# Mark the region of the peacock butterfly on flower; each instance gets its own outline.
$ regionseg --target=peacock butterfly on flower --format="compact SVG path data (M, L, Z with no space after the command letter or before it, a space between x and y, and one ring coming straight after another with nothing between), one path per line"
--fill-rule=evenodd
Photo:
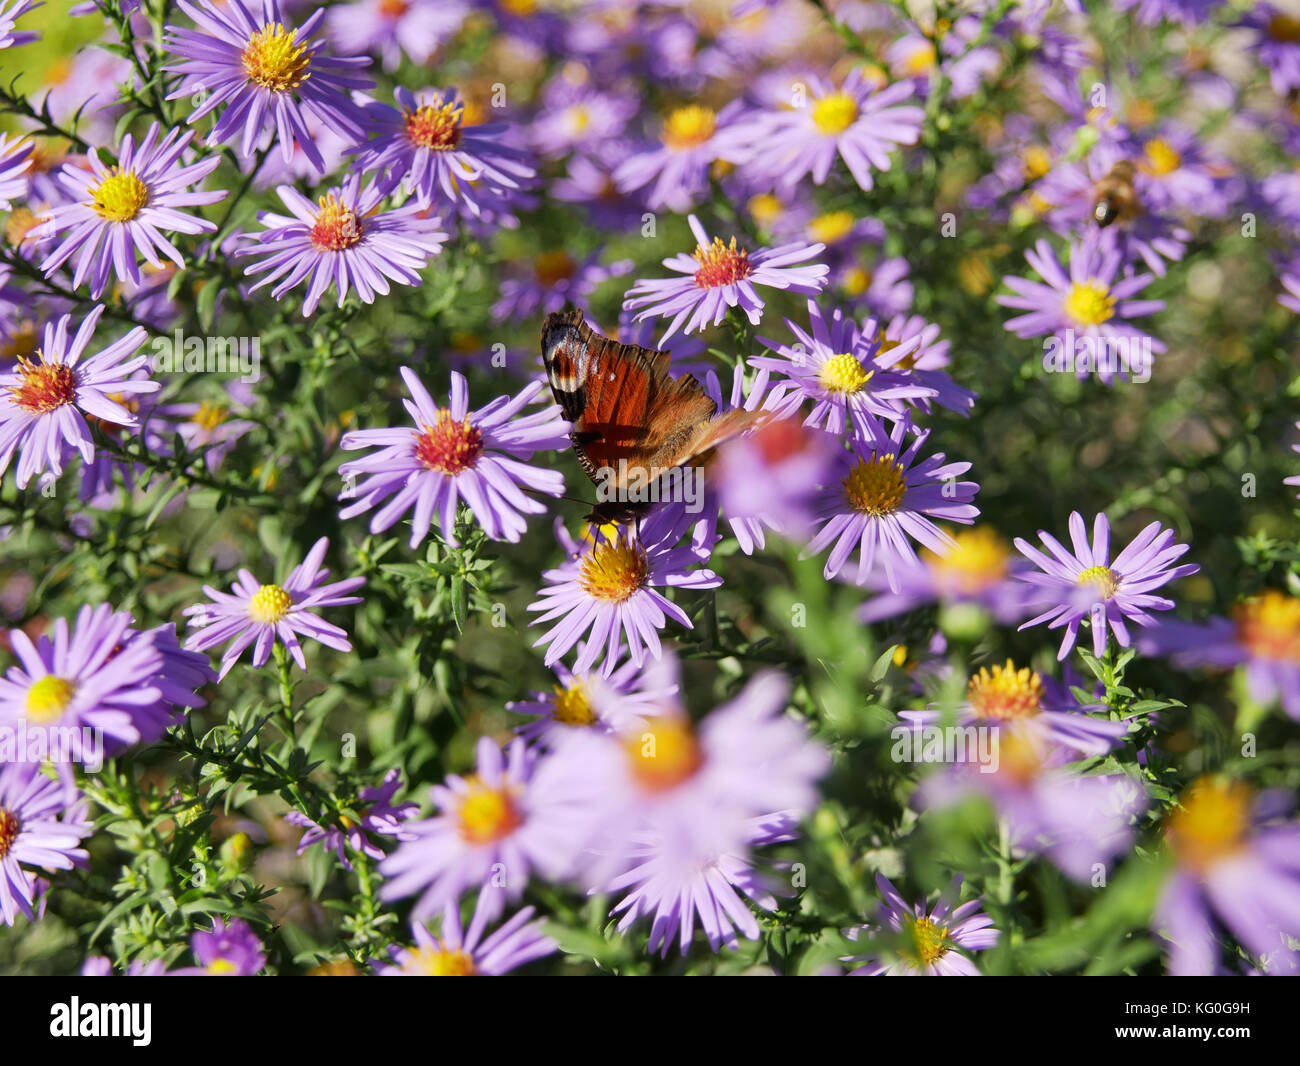
M718 445L750 429L769 416L767 412L736 409L718 416L716 404L691 374L669 378L670 353L620 343L599 334L586 324L581 310L548 314L541 329L541 350L551 389L571 427L570 440L581 467L603 496L586 519L593 524L630 521L646 513L651 505L646 489L688 469L702 468Z

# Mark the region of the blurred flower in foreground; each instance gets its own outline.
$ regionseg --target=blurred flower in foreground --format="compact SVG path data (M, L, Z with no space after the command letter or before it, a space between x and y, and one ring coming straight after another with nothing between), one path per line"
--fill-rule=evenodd
M91 835L94 826L87 820L86 803L70 784L45 777L35 762L0 763L0 924L12 926L19 912L32 920L38 880L28 867L49 871L66 870L88 863L88 852L79 846L82 839Z
M737 247L734 236L728 246L719 238L711 239L693 214L688 221L698 244L693 254L684 253L663 261L663 265L683 276L677 278L640 280L629 290L624 306L638 311L637 321L653 317L672 319L659 341L660 348L680 329L689 334L721 322L731 308L738 307L753 325L760 321L765 303L756 290L756 284L806 295L815 295L826 283L828 267L822 264L802 265L822 251L825 245L796 242L753 252Z
M1041 570L1019 575L1019 579L1037 587L1032 606L1052 605L1048 610L1018 627L1023 630L1048 621L1050 629L1067 627L1057 657L1062 661L1075 646L1080 622L1087 617L1092 631L1094 655L1102 657L1108 642L1107 625L1122 648L1130 646L1130 638L1125 619L1150 627L1156 621L1147 611L1172 609L1174 601L1150 593L1171 581L1200 571L1196 564L1170 565L1190 549L1188 545L1175 544L1175 533L1154 522L1143 529L1133 541L1110 562L1110 523L1103 512L1095 517L1092 542L1090 546L1082 515L1073 511L1069 520L1073 554L1047 532L1039 530L1040 539L1053 557L1048 557L1019 537L1014 545Z
M330 570L321 568L330 541L320 537L302 563L295 567L283 585L262 584L246 569L241 569L231 593L223 593L205 584L204 591L213 602L190 606L183 611L194 631L185 642L185 649L203 652L234 637L223 656L219 677L224 677L249 645L256 641L251 664L258 669L268 661L273 645L278 638L304 671L308 668L297 634L308 637L338 651L352 651L344 630L318 617L316 609L363 602L361 597L346 595L366 584L362 576L322 585Z
M346 481L364 476L354 488L346 487L342 499L356 499L339 513L344 519L378 508L369 523L372 534L387 530L412 508L410 547L414 547L426 538L436 517L444 540L454 546L458 502L463 499L490 539L518 542L526 528L525 516L545 513L546 505L524 494L523 487L557 497L565 490L561 472L525 464L537 451L568 448L568 428L555 404L525 416L519 413L544 389L540 381L533 381L514 397L501 395L475 413L468 410L468 389L464 375L452 371L449 407L439 407L413 371L405 366L399 370L412 398L402 402L416 427L348 431L339 444L344 451L377 448L372 454L341 464L339 474Z
M1254 46L1259 62L1268 72L1274 92L1282 96L1300 88L1300 18L1265 2L1256 2L1237 24L1256 31Z
M170 976L254 976L266 966L266 956L262 943L246 922L237 918L230 919L228 923L218 918L213 918L212 930L197 930L191 937L191 950L199 966L170 970Z
M345 853L345 846L376 861L385 858L385 852L371 841L368 834L407 839L401 823L416 816L419 804L411 802L394 805L390 801L402 785L400 768L388 771L381 786L364 788L359 792L357 804L360 822L341 817L341 825L321 825L295 809L285 814L285 822L305 828L297 849L298 855L319 842L327 852L334 852L342 866L349 871L353 868Z
M0 210L13 211L13 200L21 201L26 195L28 182L26 172L32 165L34 142L24 137L10 138L0 132Z
M842 961L865 964L850 971L851 976L982 976L973 962L960 951L971 952L985 950L996 945L1001 933L992 927L993 919L982 912L979 897L957 905L963 877L956 876L945 894L929 909L924 901L909 905L889 880L878 873L875 881L884 900L879 909L876 924L847 931L851 940L864 939L869 952L846 957Z
M531 922L535 908L527 907L519 911L489 935L484 936L487 924L493 916L479 898L468 930L463 929L458 904L450 903L443 910L440 937L435 937L421 924L412 925L415 947L390 946L389 952L393 960L391 965L376 964L376 973L381 976L499 976L556 951L559 945L541 933L541 922Z
M43 0L12 0L12 2L0 3L0 49L28 44L40 38L38 33L25 31L15 33L14 28L17 19L38 7L43 6Z
M1247 784L1204 776L1186 791L1166 822L1166 837L1177 868L1165 887L1155 915L1154 927L1170 943L1169 972L1176 976L1209 975L1220 972L1217 924L1225 926L1251 954L1262 960L1267 973L1294 974L1300 971L1300 952L1292 945L1300 935L1300 823L1277 821L1292 800L1280 791L1255 794Z

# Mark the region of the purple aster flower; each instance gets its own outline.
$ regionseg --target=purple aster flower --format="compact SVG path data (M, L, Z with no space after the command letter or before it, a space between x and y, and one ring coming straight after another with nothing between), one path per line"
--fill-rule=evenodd
M787 318L786 325L797 341L787 345L762 337L758 337L777 357L752 357L750 365L786 375L801 396L812 400L814 405L804 424L838 435L851 423L859 434L868 435L876 418L896 422L906 417L906 404L937 396L934 390L889 369L921 346L920 336L885 350L885 341L872 318L864 328L835 308L828 320L814 299L807 302L811 331L806 331Z
M154 392L161 388L158 382L133 377L150 362L146 355L129 358L144 343L148 332L140 326L82 362L82 358L105 307L98 305L89 312L70 341L68 335L71 314L44 326L43 341L35 359L20 358L15 368L0 374L0 476L7 470L15 455L21 448L16 477L18 486L23 489L34 475L42 474L42 484L61 476L65 454L74 447L88 464L95 459L95 446L86 417L94 417L114 426L136 428L138 419L117 397Z
M983 667L969 679L965 701L957 707L956 725L963 727L985 726L997 731L1001 726L1013 723L1044 750L1067 748L1074 758L1103 755L1113 750L1128 731L1128 722L1094 717L1085 712L1104 710L1099 704L1081 706L1066 686L1044 678L1027 667L1017 669L1009 658L1004 666ZM901 710L898 716L917 729L941 724L945 718L942 708L921 711Z
M310 39L325 16L324 8L317 9L300 27L294 28L284 17L276 0L264 0L260 13L255 13L241 0L227 0L219 7L211 0L177 0L179 6L200 28L196 31L167 25L164 47L180 60L163 69L185 75L167 99L202 96L203 100L188 118L192 125L226 104L206 141L210 146L238 140L242 157L250 158L262 133L273 128L285 161L290 162L296 142L322 173L326 164L314 146L304 118L309 113L353 142L365 136L358 108L349 97L349 90L371 88L373 81L353 73L370 64L368 57L336 58L322 54L323 42Z
M170 970L170 976L254 976L266 966L266 956L262 943L246 922L235 917L227 922L213 917L211 930L196 930L191 937L191 950L199 966Z
M764 303L754 286L761 285L804 295L814 295L824 287L828 268L821 264L799 266L823 251L822 244L791 243L753 253L737 248L734 236L727 246L718 237L711 240L694 214L689 216L689 225L698 243L694 254L680 254L662 263L683 276L678 278L639 280L630 290L623 306L640 310L637 321L652 317L673 319L658 343L662 345L682 327L687 334L721 322L731 307L739 307L753 324L759 323Z
M481 216L485 204L524 187L535 174L524 151L505 142L508 127L503 123L472 125L465 122L465 106L453 89L418 96L399 86L394 92L397 108L371 100L365 104L365 119L371 138L356 148L358 167L364 171L381 170L388 173L387 186L399 183L424 206L442 199L459 205L473 217Z
M1175 533L1154 522L1143 529L1133 541L1110 562L1110 525L1103 512L1095 517L1091 546L1082 515L1073 511L1069 523L1073 554L1044 530L1037 535L1051 554L1051 558L1017 537L1015 547L1041 570L1017 576L1038 589L1033 606L1050 605L1049 609L1018 627L1022 630L1048 621L1050 629L1067 627L1057 658L1062 661L1075 645L1081 620L1089 618L1095 656L1102 657L1108 642L1107 625L1122 648L1130 646L1126 618L1146 627L1156 623L1148 611L1172 609L1174 601L1150 593L1171 581L1200 571L1196 564L1170 565L1188 551L1189 546L1175 543Z
M264 257L245 269L246 276L265 275L251 290L278 281L271 295L277 299L304 282L308 283L301 312L308 317L314 312L324 292L333 284L341 307L351 287L367 305L390 291L388 279L407 285L420 285L420 272L448 239L438 218L430 218L417 204L380 212L385 193L374 183L362 189L360 176L355 173L314 205L293 187L283 185L276 190L293 217L262 211L258 219L267 229L262 233L249 235L251 245L240 250L239 255Z
M623 276L633 269L632 260L618 260L604 267L600 261L604 248L597 248L580 261L562 249L543 252L532 261L525 276L506 277L500 284L501 297L492 307L492 315L495 321L529 319L561 310L570 305L591 311L590 297L600 285L612 278Z
M344 519L371 510L392 496L372 517L369 529L376 534L392 526L412 507L411 548L426 538L436 516L443 539L454 546L458 500L464 500L490 539L518 542L526 528L525 516L545 513L545 505L522 492L522 486L556 497L564 491L563 475L522 462L541 450L557 450L568 446L567 426L554 405L521 417L520 412L541 393L543 385L535 380L514 397L500 396L478 411L469 412L466 379L456 371L451 374L450 407L438 407L410 367L400 368L412 399L402 401L416 427L351 431L343 436L340 446L344 451L378 447L374 454L342 464L339 473L345 480L365 476L354 488L345 488L344 497L357 499L339 513Z
M711 548L693 543L678 547L682 536L681 521L666 508L659 508L639 523L639 529L618 529L611 537L602 537L578 552L569 542L570 561L542 574L546 584L528 610L541 613L531 624L554 623L533 646L548 645L544 661L549 668L585 637L586 642L573 668L580 675L601 661L604 675L613 674L625 639L632 662L639 666L645 661L647 650L651 658L659 658L662 652L658 631L669 617L688 629L693 627L687 613L656 590L656 585L700 589L719 587L721 580L712 570L694 568L707 561ZM557 519L557 537L562 529Z
M567 162L565 176L553 182L548 189L550 197L559 202L577 205L588 215L592 225L602 230L627 231L640 225L643 205L618 190L612 178L613 163L605 158L574 154Z
M155 959L145 962L137 959L129 963L124 975L130 977L152 977L166 975L166 963L161 959ZM91 956L86 959L80 970L80 976L110 977L114 975L111 960L105 956Z
M971 502L979 488L976 483L955 480L971 468L968 462L947 463L942 452L920 459L918 454L929 438L929 431L918 433L909 445L903 445L909 423L900 422L888 433L881 424L867 425L840 460L839 477L826 486L819 509L819 520L825 523L807 547L812 556L832 545L824 570L827 580L837 575L848 562L855 548L860 551L856 582L864 584L878 565L883 568L891 591L900 592L899 568L919 561L911 541L916 541L942 556L954 546L951 536L934 524L932 517L970 525L980 512Z
M833 282L843 290L847 303L851 306L864 308L874 314L884 317L905 314L911 307L914 296L914 287L909 279L910 266L904 257L888 257L878 254L865 261L853 260L837 272Z
M619 164L613 175L619 191L628 193L650 186L645 195L646 206L652 210L666 209L683 214L707 195L711 168L717 160L740 164L752 153L752 129L742 102L734 101L719 112L697 104L676 108L663 119L659 145L632 155Z
M175 128L159 141L160 126L155 122L137 147L130 133L122 141L116 166L107 167L92 146L86 157L90 169L65 164L59 175L68 201L51 208L33 235L37 239L68 233L44 259L41 266L48 278L76 254L73 284L77 288L89 279L92 299L98 299L107 286L111 273L138 286L142 281L137 254L155 268L162 268L161 253L183 269L185 260L162 231L190 234L216 231L216 224L178 209L214 203L226 197L227 191L191 192L186 189L212 172L221 162L215 155L185 167L179 163L193 133L180 134Z
M436 938L421 924L412 925L415 946L410 948L394 945L389 949L393 965L376 965L376 973L381 976L500 976L558 950L556 942L542 933L540 922L532 921L534 907L523 908L485 937L486 926L495 916L484 901L489 898L486 894L480 897L468 929L463 929L458 904L448 904L443 910L440 937Z
M258 425L247 418L231 417L231 407L242 404L233 385L229 388L230 404L210 402L206 400L200 402L160 405L152 411L148 428L160 438L160 444L178 434L187 450L193 452L202 452L205 464L212 473L216 472L237 441Z
M13 211L12 200L21 200L27 196L28 179L25 172L32 166L35 141L22 137L9 138L0 133L0 210Z
M468 776L450 775L430 792L438 813L430 818L405 824L401 844L378 867L385 880L379 895L389 901L419 895L412 914L420 921L454 903L466 892L477 889L490 918L499 914L508 900L518 900L533 873L552 881L566 879L575 872L577 859L589 833L591 814L586 795L572 785L569 774L555 760L527 747L523 739L514 739L504 752L489 736L479 739L475 772Z
M402 785L400 768L388 771L381 786L363 788L358 795L356 811L360 819L340 818L341 824L322 826L300 811L290 811L285 816L285 822L305 828L297 850L299 855L315 844L322 844L325 851L335 853L342 866L350 872L353 868L345 853L345 846L376 861L385 858L385 852L371 841L368 834L393 837L399 840L412 839L400 824L414 817L418 811L418 804L412 802L393 805L391 801Z
M596 84L582 71L575 82L568 69L549 81L542 94L541 109L529 126L530 144L541 154L552 157L561 156L572 150L597 156L623 136L628 123L638 112L638 100L627 90L613 91ZM618 156L625 159L631 152Z
M1243 665L1250 698L1260 704L1280 703L1289 716L1300 721L1300 599L1270 589L1237 605L1230 618L1212 618L1204 625L1164 619L1137 642L1143 653L1169 655L1180 668L1197 665L1231 669Z
M1136 17L1143 25L1154 25L1163 20L1174 21L1186 26L1191 26L1201 24L1208 20L1212 11L1223 4L1223 0L1116 0L1115 8L1122 11L1136 10Z
M1020 621L1030 612L1029 591L1014 577L1030 564L1012 555L1010 547L990 526L954 532L952 545L942 554L926 550L921 554L919 566L902 566L895 572L897 590L890 590L888 578L878 572L865 582L878 593L861 608L859 618L865 622L877 622L938 602L945 606L974 605L988 611L1001 625Z
M1205 776L1187 789L1166 821L1166 837L1176 868L1163 890L1152 924L1170 946L1169 971L1174 976L1212 975L1219 972L1219 929L1225 927L1252 955L1263 961L1266 972L1287 975L1300 973L1300 953L1294 946L1300 923L1300 823L1279 821L1292 799L1283 792L1256 793L1243 782Z
M1095 232L1070 247L1068 276L1047 241L1041 240L1025 257L1046 283L1009 276L1002 279L1014 294L996 296L998 304L1027 312L1007 321L1004 328L1022 338L1053 335L1057 342L1045 348L1044 367L1076 372L1081 379L1094 370L1107 385L1119 374L1130 373L1135 377L1150 373L1151 352L1164 352L1165 346L1127 321L1165 309L1164 301L1133 298L1152 281L1152 274L1120 274L1124 258L1117 249L1104 247Z
M767 115L754 149L753 165L779 186L789 189L810 173L815 184L825 183L838 154L857 183L864 191L873 188L872 169L883 171L890 168L890 153L899 146L915 144L925 115L921 108L902 103L915 97L915 86L908 80L878 91L860 67L854 69L838 89L813 76L810 80L808 98L802 106Z
M344 630L321 619L314 611L326 607L362 603L362 597L346 595L365 584L365 578L358 577L322 585L330 571L321 567L330 542L324 536L317 541L302 563L295 567L283 585L261 584L247 569L241 569L230 593L223 593L205 584L204 591L213 602L194 605L183 610L194 630L185 643L186 650L205 651L234 637L223 656L219 677L224 677L249 645L255 643L252 666L259 669L269 660L272 646L278 638L304 671L307 665L297 634L301 634L338 651L352 651Z
M852 976L981 976L979 970L962 951L971 952L989 949L997 944L1000 934L993 926L993 919L982 912L980 897L957 905L963 878L959 874L931 909L922 901L912 905L905 902L893 884L877 872L876 884L884 900L878 911L876 922L848 932L851 939L864 939L869 953L845 957L844 961L865 964L850 971Z
M0 2L0 49L24 45L39 39L39 33L24 31L16 33L14 29L17 19L38 7L44 6L43 0L8 0L8 2Z
M1278 302L1294 312L1300 315L1300 258L1279 271L1279 279L1284 292L1279 295Z
M674 656L667 654L662 658L639 666L630 660L619 664L607 677L592 671L577 675L559 662L553 668L559 682L550 693L534 690L526 700L507 702L506 708L509 712L531 716L533 720L515 729L522 738L550 749L568 729L592 729L607 734L619 732L628 724L659 713L660 707L671 702L679 689L677 662Z
M86 803L70 784L45 777L34 762L0 763L0 922L11 927L19 911L33 921L38 879L30 870L58 871L88 864L88 853L79 843L93 833L93 827L87 818Z
M1268 71L1274 92L1281 96L1300 88L1300 18L1279 10L1270 3L1256 2L1237 24L1255 30L1257 34L1254 45L1259 61Z
M469 12L468 7L457 0L357 0L332 7L328 13L329 36L333 44L344 54L378 53L385 69L391 71L397 69L404 53L415 65L427 65L437 49L454 38Z
M933 389L936 394L934 398L917 398L916 405L925 413L930 413L931 402L962 415L968 415L977 398L977 393L955 384L944 368L950 364L949 341L939 339L939 327L929 323L919 316L905 317L899 314L889 322L883 333L882 355L887 356L897 348L908 352L891 366L892 372L904 374L926 388Z

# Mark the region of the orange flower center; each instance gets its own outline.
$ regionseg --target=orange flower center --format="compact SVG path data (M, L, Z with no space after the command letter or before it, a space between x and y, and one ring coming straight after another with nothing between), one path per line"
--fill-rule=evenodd
M623 742L633 779L644 790L656 793L669 790L679 785L694 775L704 763L704 756L690 722L683 715L671 714L658 717L643 733L629 735Z
M18 371L22 378L22 383L8 387L12 403L36 415L48 414L59 407L75 403L77 384L75 369L65 365L31 361L20 355L18 359ZM38 350L34 355L41 360L41 354Z
M1213 866L1245 848L1250 826L1252 791L1246 784L1201 778L1181 797L1180 806L1168 817L1166 834L1174 854L1180 864L1198 873L1204 873Z
M1274 590L1270 590L1237 606L1234 613L1238 639L1256 657L1274 661L1300 663L1300 598L1288 596Z
M361 218L355 211L341 204L332 193L319 199L320 209L310 233L310 242L320 251L341 251L354 246L362 240L364 233Z
M750 276L753 270L747 251L736 247L736 238L732 238L729 245L724 245L720 238L715 237L712 244L707 249L698 245L693 256L700 264L695 274L695 281L698 288L706 289L735 283Z
M1004 667L995 664L991 670L983 668L969 680L968 698L975 713L984 719L1003 720L1036 716L1041 710L1044 688L1040 675L1025 668L1017 669L1009 658Z
M523 824L523 818L516 805L513 797L507 788L486 786L478 777L470 777L468 781L470 788L469 793L460 799L457 810L460 834L466 841L476 844L487 844L506 837Z
M17 815L5 808L0 807L0 859L5 858L13 846L18 834L20 826Z
M453 101L438 106L423 104L405 114L406 133L410 141L417 146L435 151L446 151L454 149L459 142L464 116L464 106Z
M584 555L579 566L579 584L588 594L597 599L616 603L625 601L644 586L649 573L648 559L636 544L615 543L599 543Z
M483 449L483 433L467 419L458 423L453 421L448 410L444 408L439 410L435 425L424 427L424 432L417 440L415 447L415 457L429 469L447 474L454 475L474 466Z

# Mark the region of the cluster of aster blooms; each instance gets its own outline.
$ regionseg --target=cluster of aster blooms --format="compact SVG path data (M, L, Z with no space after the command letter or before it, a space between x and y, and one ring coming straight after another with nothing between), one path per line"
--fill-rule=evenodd
M6 97L24 132L0 138L0 207L10 212L0 272L0 475L36 496L79 472L74 536L105 538L112 513L167 471L188 478L149 517L183 521L195 487L215 487L238 449L262 446L273 418L257 383L233 383L219 404L161 373L142 350L149 337L216 317L334 331L458 270L545 211L561 211L613 237L675 227L690 239L641 278L632 260L546 249L495 280L487 317L503 330L570 306L600 322L598 293L628 277L611 337L672 352L671 374L694 372L720 412L764 412L712 456L702 498L658 501L636 521L573 532L556 516L552 557L530 610L552 686L505 706L523 720L509 741L477 737L473 769L433 784L426 816L397 768L359 789L349 809L303 801L283 817L344 871L375 865L380 902L411 916L410 934L366 962L377 974L502 974L560 950L535 911L543 892L608 899L616 932L646 931L645 954L734 949L798 911L798 882L785 858L822 802L819 784L852 756L830 723L792 714L791 677L757 669L714 711L690 707L673 638L698 626L692 595L723 589L731 547L754 558L791 544L833 583L862 591L861 624L884 632L930 610L974 612L993 629L1060 629L1060 680L1008 660L964 678L956 709L934 696L954 672L939 631L923 654L898 647L923 706L898 713L905 734L952 723L992 731L997 765L955 764L907 783L907 802L922 818L978 794L995 811L1007 862L1041 859L1081 886L1134 854L1152 806L1167 801L1162 889L1152 922L1174 974L1245 967L1283 974L1300 968L1300 830L1277 795L1228 776L1202 776L1175 800L1152 794L1139 767L1165 754L1133 742L1154 712L1114 704L1116 670L1138 652L1190 669L1240 667L1252 698L1300 721L1300 597L1270 589L1205 622L1171 620L1166 585L1198 571L1174 530L1154 521L1113 549L1108 516L1072 513L1035 545L981 522L970 461L950 461L930 440L945 416L977 416L980 397L954 377L950 339L917 311L903 240L864 207L901 191L932 156L949 104L984 95L1015 59L1039 99L984 132L990 172L964 189L959 223L1033 234L1026 260L1040 280L1005 277L1006 332L1100 352L1163 353L1143 321L1166 307L1143 293L1185 258L1206 222L1248 225L1275 249L1280 304L1300 313L1300 178L1293 167L1252 175L1181 118L1159 119L1121 84L1092 80L1094 43L1081 4L967 2L953 18L917 22L899 5L858 0L543 4L523 0L356 0L321 8L272 0L105 0L72 9L79 18L113 17L115 51L89 47L26 104ZM136 604L99 603L7 636L14 663L0 685L0 917L39 921L60 873L88 866L92 823L85 751L16 752L13 738L102 735L107 758L176 739L197 707L232 706L274 659L293 740L292 667L313 674L303 637L343 656L354 652L345 613L374 595L364 574L332 576L326 559L347 557L301 515L302 560L279 581L254 559L224 558L228 591L190 579L170 621L142 627ZM321 453L357 453L329 469L349 542L399 528L410 549L546 539L550 503L576 487L557 468L572 438L530 353L506 358L520 380L476 406L469 376L422 351L377 384L405 410L388 422L319 428ZM1123 0L1125 18L1190 34L1235 27L1266 85L1226 76L1189 50L1178 75L1195 101L1300 145L1300 20L1263 3L1242 10L1213 0ZM979 974L971 955L998 945L1000 932L960 874L937 901L909 902L879 873L880 912L848 929L836 972ZM393 84L393 71L416 77L483 27L540 75L526 104L505 85ZM134 959L129 974L254 974L267 967L267 945L233 909L192 934L193 968ZM1068 368L1113 388L1165 388L1157 373L1096 357ZM0 0L0 55L33 45L31 0ZM731 332L731 382L702 338L724 323ZM1066 661L1078 653L1110 678L1089 694ZM250 196L284 208L241 214ZM91 957L84 973L113 973L107 957ZM992 288L972 263L973 291Z

